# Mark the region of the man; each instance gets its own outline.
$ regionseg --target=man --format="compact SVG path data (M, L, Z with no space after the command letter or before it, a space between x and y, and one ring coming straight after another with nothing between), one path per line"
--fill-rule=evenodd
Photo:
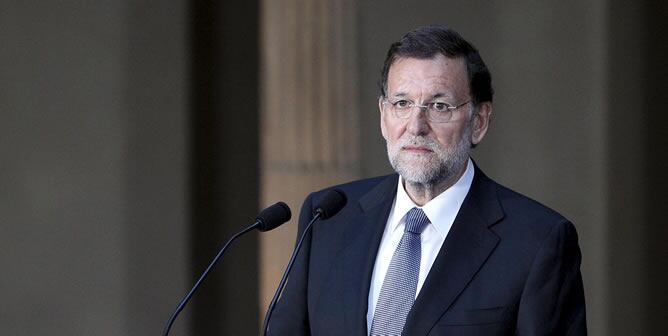
M334 187L347 195L348 203L338 215L316 224L307 239L270 323L270 335L586 335L584 296L579 266L581 258L575 228L563 216L490 180L469 158L470 150L482 141L488 129L492 110L491 76L476 49L451 29L429 25L410 32L390 47L382 73L379 105L382 136L386 139L389 160L397 174L358 181ZM308 196L301 211L300 232L312 217L314 203L322 196L323 191Z

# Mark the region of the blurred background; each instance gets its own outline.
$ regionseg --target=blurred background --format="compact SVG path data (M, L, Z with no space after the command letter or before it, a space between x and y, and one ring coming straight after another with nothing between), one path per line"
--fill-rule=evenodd
M376 85L387 48L409 30L424 24L448 24L477 46L491 70L496 91L492 128L473 156L489 176L560 211L574 222L580 235L590 335L666 335L665 322L668 318L668 260L666 218L666 113L663 108L668 52L668 4L658 0L521 1L437 0L420 1L286 0L58 1L2 0L0 4L0 265L1 335L159 335L173 309L229 235L252 223L259 209L281 199L288 202L295 217L307 193L331 184L390 172L379 128ZM237 241L175 324L174 335L255 335L293 245L296 225L294 221L265 234L251 233Z

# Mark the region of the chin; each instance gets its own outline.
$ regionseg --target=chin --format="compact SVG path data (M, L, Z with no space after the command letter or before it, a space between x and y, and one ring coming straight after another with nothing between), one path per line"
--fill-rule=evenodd
M442 167L434 166L433 163L429 165L422 164L420 165L399 163L401 164L394 166L396 172L402 176L404 180L410 183L425 185L432 185L447 178L449 174L447 171L443 171Z

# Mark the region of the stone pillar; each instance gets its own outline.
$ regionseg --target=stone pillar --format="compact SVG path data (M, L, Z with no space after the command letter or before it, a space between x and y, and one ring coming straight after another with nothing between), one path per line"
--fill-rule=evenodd
M262 4L261 52L262 56L261 93L261 195L263 206L282 200L289 204L294 215L291 222L276 230L262 236L260 243L260 305L263 313L271 299L294 246L298 215L302 202L309 192L336 183L351 180L359 175L358 99L355 28L356 20L354 2L350 0L325 1L321 0L264 0Z

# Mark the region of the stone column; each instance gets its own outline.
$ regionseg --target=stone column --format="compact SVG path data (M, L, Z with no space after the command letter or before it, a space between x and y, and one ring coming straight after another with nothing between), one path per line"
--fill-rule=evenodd
M355 32L356 20L354 2L350 0L264 0L262 4L261 51L262 55L261 92L261 190L263 206L282 200L289 204L294 215L291 222L276 230L262 236L260 243L260 303L263 314L274 292L294 246L298 214L303 200L310 192L332 184L351 180L359 175L359 141L357 101L358 97Z

